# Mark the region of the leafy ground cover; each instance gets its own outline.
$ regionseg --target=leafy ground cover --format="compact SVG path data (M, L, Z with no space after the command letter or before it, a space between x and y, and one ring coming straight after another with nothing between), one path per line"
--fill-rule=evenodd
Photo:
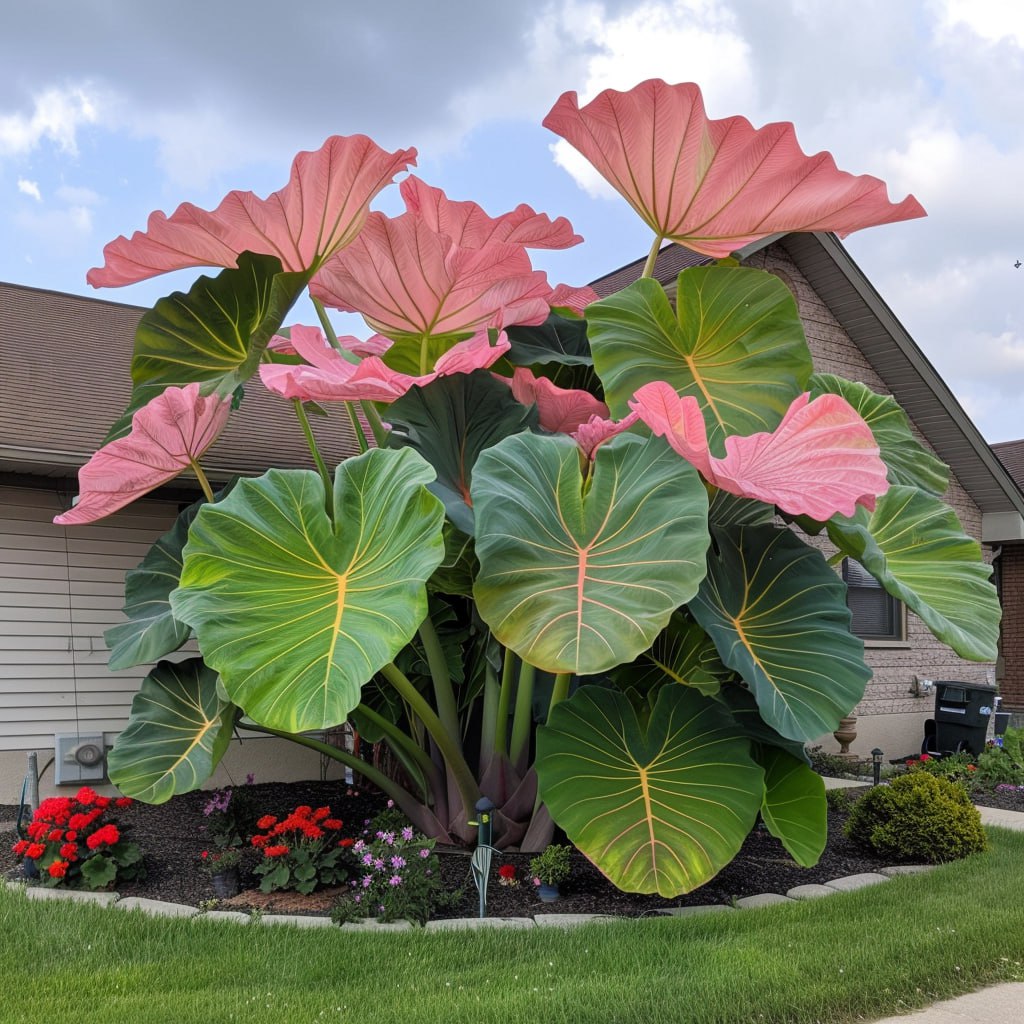
M134 1024L195 1024L212 1020L261 1022L334 1020L487 1022L642 1022L838 1024L898 1013L994 982L1024 978L1024 940L1016 894L1024 885L1024 835L992 829L992 852L871 889L789 906L684 919L658 919L579 928L481 933L407 933L374 936L328 929L312 931L162 919L61 903L30 903L18 895L0 890L0 917L5 923L0 965L5 980L2 1019L10 1024L69 1018L87 1024L129 1019Z

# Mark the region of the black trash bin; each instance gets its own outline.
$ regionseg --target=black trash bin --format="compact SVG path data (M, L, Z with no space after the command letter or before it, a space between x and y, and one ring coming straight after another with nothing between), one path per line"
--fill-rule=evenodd
M983 752L990 719L994 712L996 691L994 687L957 681L935 681L935 718L926 723L925 750L935 753L970 752L976 756Z

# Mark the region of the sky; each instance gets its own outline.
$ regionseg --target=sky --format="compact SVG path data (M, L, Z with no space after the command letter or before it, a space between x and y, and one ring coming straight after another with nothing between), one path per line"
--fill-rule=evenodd
M927 219L869 229L846 238L847 248L990 442L1024 437L1024 265L1024 130L1024 5L1012 0L521 0L450 0L437 4L397 0L308 0L295 4L191 0L159 5L131 0L38 0L5 8L0 65L0 280L144 305L190 284L196 273L184 272L97 293L84 280L109 240L143 228L151 210L170 212L185 200L210 209L232 188L267 194L285 185L294 153L318 148L328 135L365 133L390 150L414 145L419 151L417 174L455 199L474 199L494 216L524 202L553 216L566 215L586 241L574 249L534 256L553 282L582 284L647 253L650 229L540 122L562 92L575 89L583 102L606 88L626 89L647 78L699 83L711 118L742 114L755 124L792 120L805 152L831 151L841 169L881 177L895 201L912 192L930 214ZM388 214L402 210L394 187L374 203Z

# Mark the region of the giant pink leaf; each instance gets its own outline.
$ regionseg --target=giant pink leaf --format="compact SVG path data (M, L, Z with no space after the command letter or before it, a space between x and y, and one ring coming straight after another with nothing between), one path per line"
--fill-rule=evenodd
M691 396L680 397L668 383L658 381L640 388L629 405L654 433L665 436L671 446L700 470L710 483L730 493L776 505L785 512L824 521L837 513L852 517L858 504L874 510L876 498L888 490L885 466L870 428L848 402L839 395L825 394L811 402L807 393L795 399L775 432L725 438L726 455L720 459L709 453L703 418L696 399Z
M376 356L369 356L354 364L328 345L318 328L293 327L291 333L294 348L310 365L261 364L260 376L267 389L285 398L321 402L371 400L389 404L416 386L424 387L438 377L489 367L511 346L503 333L492 347L485 331L457 344L438 358L433 371L419 377L394 371Z
M510 387L516 400L525 405L537 404L540 426L547 431L571 434L594 417L605 418L608 414L607 406L586 391L560 388L547 378L535 376L527 367L517 367L512 378L502 378Z
M519 205L515 210L495 218L491 217L475 202L450 200L442 190L428 185L413 174L399 185L408 211L414 214L435 232L449 236L454 245L466 248L481 248L493 242L508 242L529 248L564 249L583 242L582 236L575 234L569 221L562 216L552 222L546 214L539 214L526 204Z
M199 383L192 383L184 388L170 387L134 414L130 433L100 448L79 472L80 499L69 511L55 518L54 523L64 526L89 523L109 515L178 475L201 456L214 442L226 423L230 412L230 399L199 396Z
M756 240L778 232L831 230L841 236L865 227L924 216L924 210L912 196L895 205L889 202L884 182L868 175L856 176L839 170L828 152L809 157L800 149L792 123L773 123L756 130L744 117L708 120L699 88L692 83L670 86L660 80L649 80L624 93L608 89L580 109L575 91L563 94L542 123L578 149L659 235L708 256L723 257Z
M551 289L543 272L534 271L523 245L495 241L481 248L460 247L413 213L391 218L371 213L359 237L325 265L311 282L311 293L327 305L344 311L360 313L373 329L392 339L433 337L473 333L483 328L542 323L548 315Z
M548 300L551 308L567 308L582 316L587 305L599 300L600 296L589 286L572 286L562 283L553 288Z
M572 436L589 460L593 461L599 447L616 436L632 428L638 420L637 413L630 413L621 420L617 421L594 415L572 432Z
M168 218L161 211L151 214L145 232L136 232L131 239L121 236L104 247L105 266L91 269L86 280L95 287L122 286L166 272L193 266L236 267L238 255L245 251L278 256L285 271L306 271L319 267L330 255L349 244L362 228L371 200L400 172L415 162L415 148L388 153L365 135L329 137L319 151L298 153L293 163L288 185L262 200L250 192L231 191L212 213L185 202Z

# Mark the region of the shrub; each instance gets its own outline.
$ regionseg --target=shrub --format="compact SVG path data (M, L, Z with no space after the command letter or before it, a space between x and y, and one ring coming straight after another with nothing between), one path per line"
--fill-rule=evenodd
M975 784L984 788L991 789L1001 784L1016 785L1024 784L1024 767L1018 762L1003 748L992 746L985 750L977 759L977 769L974 780Z
M342 858L349 843L339 835L344 822L331 817L330 807L313 809L303 804L281 820L271 815L262 816L256 824L262 831L252 837L251 844L263 852L263 859L253 871L262 878L260 888L264 893L288 888L307 895L321 885L338 884L348 876Z
M918 758L908 759L905 763L908 772L923 772L953 782L960 783L967 789L974 783L977 766L973 755L969 753L955 753L939 757L934 755L923 754Z
M136 843L125 840L111 810L129 807L133 801L127 798L114 799L96 794L90 787L82 787L74 797L51 797L42 801L26 831L27 837L14 844L13 853L34 862L42 884L49 887L101 889L117 881L140 877L143 871L142 854Z
M570 859L573 848L567 845L550 844L540 855L530 860L529 869L531 875L541 883L547 885L558 885L567 878L570 872Z
M961 786L923 771L914 771L896 779L887 785L874 787L853 806L845 831L851 840L881 856L898 860L937 863L964 857L987 849L987 841L978 812Z
M829 810L845 813L849 812L856 801L846 789L832 789L825 792L826 800Z

